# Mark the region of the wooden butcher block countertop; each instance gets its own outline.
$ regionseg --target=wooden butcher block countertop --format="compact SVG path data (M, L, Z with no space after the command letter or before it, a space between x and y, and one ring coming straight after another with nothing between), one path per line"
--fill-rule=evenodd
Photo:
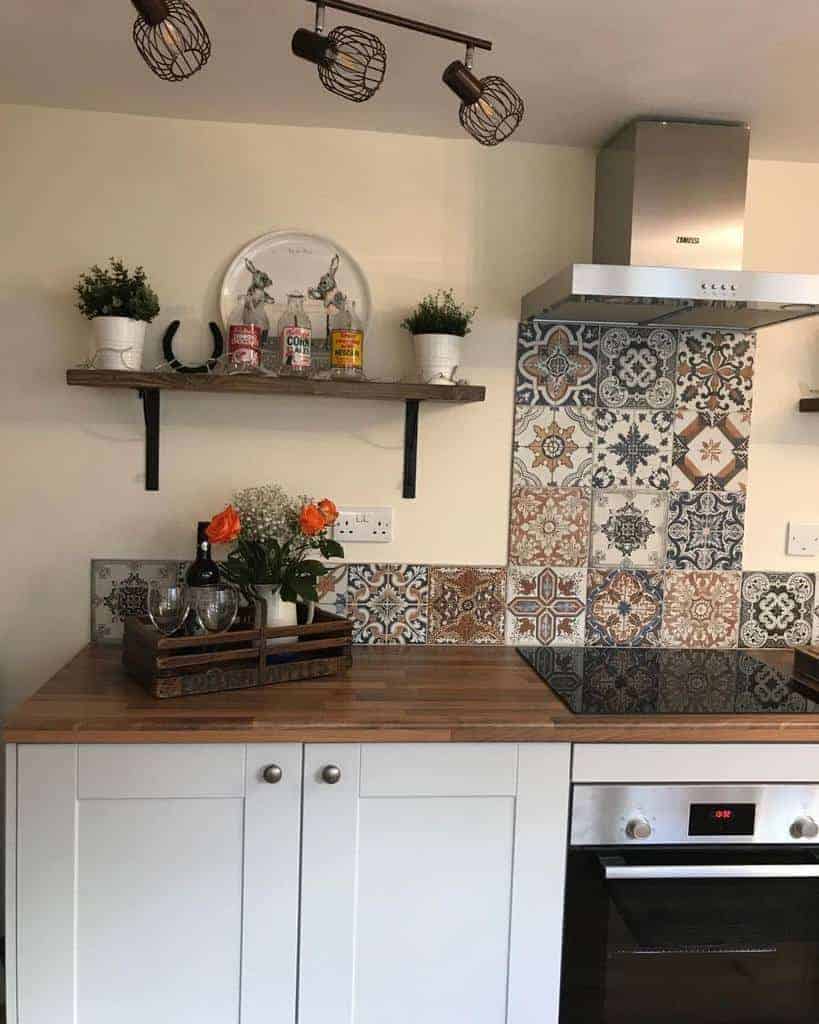
M417 741L580 742L806 742L819 741L819 714L576 716L569 711L511 647L356 647L353 668L344 676L272 685L265 688L163 700L152 699L122 670L120 648L87 646L36 693L7 716L4 739L17 743L94 742L339 742ZM790 652L754 652L759 657L787 668L790 664Z

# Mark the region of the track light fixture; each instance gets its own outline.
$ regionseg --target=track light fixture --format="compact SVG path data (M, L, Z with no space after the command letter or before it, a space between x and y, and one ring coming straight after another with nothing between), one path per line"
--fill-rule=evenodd
M336 28L325 37L323 20L326 7L395 26L460 43L466 46L466 61L453 61L444 71L443 80L462 101L459 114L461 124L470 135L483 145L494 146L506 140L517 129L524 115L524 103L518 93L501 77L492 75L479 80L472 72L474 49L492 50L492 42L405 17L378 10L345 0L307 0L316 5L316 30L298 29L292 38L292 49L295 55L316 64L321 82L331 92L358 103L371 98L383 82L386 69L386 51L380 40L370 33L347 27Z
M320 81L328 91L354 102L362 102L371 98L382 84L386 71L386 51L380 39L373 34L348 26L336 27L325 37L324 32L324 3L317 1L315 31L300 29L295 32L292 41L292 51L296 56L316 64Z
M517 92L500 76L489 76L481 80L472 73L474 46L467 45L465 62L453 61L445 70L442 77L443 81L462 101L459 113L460 123L470 135L483 145L494 146L506 140L519 126L524 114L524 104Z
M181 81L191 76L204 66L211 54L211 41L199 16L186 0L132 0L138 14L133 27L133 40L143 59L157 76L166 81Z

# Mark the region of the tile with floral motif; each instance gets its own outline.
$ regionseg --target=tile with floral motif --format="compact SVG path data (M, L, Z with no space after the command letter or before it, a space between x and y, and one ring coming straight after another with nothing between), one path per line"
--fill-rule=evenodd
M517 564L559 565L569 567L578 567L587 564L590 524L590 492L583 488L568 488L554 487L538 489L515 487L512 492L510 534L510 562Z
M446 644L503 644L506 579L506 570L502 568L469 567L431 567L429 587L429 627L428 642Z
M172 583L182 580L188 563L176 560L126 560L92 559L91 564L91 642L121 643L124 635L124 621L126 617L147 614L148 591L151 583Z
M715 413L686 409L677 409L675 416L671 484L673 490L699 490L746 491L750 424L750 411L746 409L730 414Z
M319 597L318 606L336 615L345 616L347 610L348 568L347 564L331 563L325 563L330 572L317 579L317 589Z
M811 639L815 586L814 575L805 573L750 572L743 575L741 597L741 619L739 639L740 646L748 648L785 647L809 643Z
M595 418L593 410L570 406L555 408L539 405L520 405L516 407L512 458L514 483L519 486L534 488L557 485L567 487L588 485L590 481L595 431Z
M677 402L679 406L714 413L728 413L751 409L756 334L729 330L681 330L677 366Z
M664 410L655 411L634 409L622 410L598 409L595 460L592 482L595 488L628 488L665 490L669 487L672 439L672 414Z
M745 494L714 491L673 492L669 498L668 533L666 560L667 567L675 569L730 570L741 569L742 565L746 499Z
M597 342L599 335L599 327L587 324L556 324L540 322L525 322L520 325L517 352L516 402L522 405L530 404L592 406L596 403L597 372Z
M427 639L428 615L428 567L416 564L360 564L348 566L347 613L354 623L353 642L360 644L424 644Z
M618 570L590 570L587 591L586 642L591 646L622 647L653 647L659 645L663 595L663 578L661 573L642 570Z
M600 405L611 408L633 407L637 408L668 409L674 404L677 343L677 329L660 327L644 328L617 326L602 329L599 348L599 373L598 392Z
M664 564L666 537L667 497L666 492L627 490L594 490L593 495L592 528L590 566L595 567L650 568L661 570Z
M524 566L511 565L508 572L506 627L506 639L508 643L520 645L566 646L583 644L586 602L586 570L582 568Z
M690 648L731 648L736 646L739 626L741 574L737 572L725 572L689 570L666 572L664 584L664 605L662 625L662 641L664 646Z

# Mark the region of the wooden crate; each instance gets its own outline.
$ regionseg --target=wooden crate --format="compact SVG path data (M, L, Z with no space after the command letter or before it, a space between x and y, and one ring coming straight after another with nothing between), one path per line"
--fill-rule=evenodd
M794 656L793 673L797 678L814 683L819 683L819 647L813 646L795 646L793 650Z
M352 664L352 621L317 608L313 624L272 628L248 628L238 623L227 633L198 636L162 636L145 616L125 619L123 664L127 672L157 699L258 687L285 681L307 679L336 674L347 670ZM282 637L295 639L268 647L267 640Z

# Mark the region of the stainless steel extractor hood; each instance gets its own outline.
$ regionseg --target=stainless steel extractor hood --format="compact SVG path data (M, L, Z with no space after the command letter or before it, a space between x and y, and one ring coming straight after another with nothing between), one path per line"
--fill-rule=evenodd
M573 264L522 298L522 319L677 325L751 330L819 313L819 275L742 271L742 261L749 140L749 127L739 124L637 120L628 125L598 153L592 264Z

